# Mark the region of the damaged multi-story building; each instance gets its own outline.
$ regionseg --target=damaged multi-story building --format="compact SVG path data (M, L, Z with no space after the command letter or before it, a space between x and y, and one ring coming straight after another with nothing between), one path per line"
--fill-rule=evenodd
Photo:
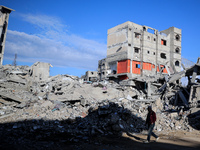
M8 25L9 15L13 10L4 6L0 6L0 65L2 65L3 61L4 52L5 46L6 37L7 29Z
M99 61L98 66L98 74L101 81L106 78L113 79L122 80L129 79L146 76L154 76L157 74L163 74L181 71L181 36L182 38L181 30L175 27L171 27L167 29L162 31L143 25L139 25L129 21L127 21L108 30L107 35L107 57Z

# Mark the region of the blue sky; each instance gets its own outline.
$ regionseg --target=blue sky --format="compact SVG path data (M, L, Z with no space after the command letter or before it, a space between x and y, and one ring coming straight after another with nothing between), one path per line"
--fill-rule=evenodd
M34 62L39 61L51 63L54 67L50 69L50 75L63 74L69 74L79 76L84 75L86 70L97 71L98 60L106 57L107 31L110 28L127 21L131 21L141 25L146 25L161 31L173 26L182 29L182 57L186 58L194 62L200 57L200 51L198 43L200 42L200 8L200 0L166 0L168 1L158 0L103 0L100 1L96 0L0 0L0 4L16 10L10 14L5 50L4 60L3 64L11 64L14 59L15 52L18 56L17 61L18 65L32 65Z

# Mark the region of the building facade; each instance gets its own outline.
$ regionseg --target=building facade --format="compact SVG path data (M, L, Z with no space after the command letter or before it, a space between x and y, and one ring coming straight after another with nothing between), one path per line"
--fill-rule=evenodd
M4 52L5 46L6 37L7 29L8 25L9 15L13 10L4 6L0 6L0 65L2 65L3 61Z
M97 81L98 76L97 71L87 71L85 74L84 81Z
M176 72L181 70L181 40L182 34L180 29L173 27L167 29L159 32L158 30L147 26L135 24L135 23L129 21L114 27L108 30L107 35L107 57L104 59L99 61L98 74L100 79L104 79L106 77L113 78L111 77L117 78L121 80L134 78L140 76L153 76L159 73L163 73L163 74ZM102 67L102 61L104 65L104 70Z

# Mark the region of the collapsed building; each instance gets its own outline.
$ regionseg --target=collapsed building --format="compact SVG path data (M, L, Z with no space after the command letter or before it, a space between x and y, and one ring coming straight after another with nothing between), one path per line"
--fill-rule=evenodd
M129 22L123 24L113 28L108 31L108 46L107 57L99 61L98 72L102 81L97 81L90 84L85 84L81 82L77 76L65 75L49 76L50 63L37 62L30 66L16 66L6 65L0 66L0 142L0 148L4 149L9 145L23 149L48 149L54 145L57 150L56 140L58 144L68 142L93 142L95 136L122 135L122 132L139 133L143 133L146 128L144 124L147 112L147 105L152 105L153 109L157 115L157 123L155 127L156 132L161 132L181 130L191 131L200 129L200 120L198 108L200 100L200 81L197 77L200 73L200 59L192 66L181 71L181 30L173 27L163 31L159 32L155 29L146 26L142 26ZM187 87L183 87L176 83L184 76L188 77L189 82ZM88 71L85 77L86 81L96 79L97 73ZM148 32L149 29L154 31L154 34ZM108 78L112 80L103 80ZM122 82L113 82L113 80Z
M9 15L13 10L4 6L0 6L0 65L2 65L3 61L4 52L5 46L6 37L7 29L8 25Z
M53 146L57 148L64 143L68 142L70 143L91 142L98 141L95 137L107 136L108 135L121 136L123 132L130 133L137 133L146 134L145 120L147 112L147 105L151 105L158 116L155 128L156 134L164 134L171 131L185 131L192 132L200 129L199 118L200 112L198 106L192 104L198 104L200 100L200 83L197 77L200 73L200 65L198 62L193 66L166 78L164 84L153 83L157 85L153 93L154 99L145 98L143 91L133 86L124 86L117 83L109 81L99 82L94 82L91 84L80 83L78 77L68 75L46 76L41 75L41 68L47 71L49 67L48 63L37 62L31 66L17 66L5 65L0 67L0 140L1 140L0 147L5 149L9 145L16 147L23 147L23 149L46 149ZM174 81L175 81L188 74L190 81L189 87L182 87ZM38 73L33 74L34 71ZM190 82L194 80L194 83Z
M180 29L173 27L159 32L158 30L150 27L146 26L139 25L129 21L122 24L116 26L108 30L107 35L107 57L99 61L98 66L98 73L100 80L107 78L111 79L120 80L131 79L146 76L153 76L162 72L164 74L170 73L177 72L181 71L181 40L182 34Z

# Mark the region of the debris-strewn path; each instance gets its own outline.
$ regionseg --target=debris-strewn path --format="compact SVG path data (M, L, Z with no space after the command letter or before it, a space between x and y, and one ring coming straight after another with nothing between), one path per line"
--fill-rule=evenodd
M150 143L148 145L142 142L146 139L146 135L133 135L133 136L125 134L124 133L122 137L106 137L100 138L93 143L82 143L64 144L62 148L60 149L77 149L82 150L86 149L99 150L146 150L199 150L200 148L200 133L199 131L196 131L192 132L171 132L167 134L162 134L160 135L160 139L156 142L154 138L152 138Z

